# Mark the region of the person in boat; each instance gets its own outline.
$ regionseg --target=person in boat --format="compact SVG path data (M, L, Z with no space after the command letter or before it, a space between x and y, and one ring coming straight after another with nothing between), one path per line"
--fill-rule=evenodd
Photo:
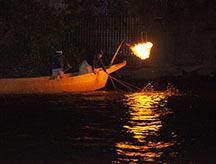
M88 54L86 54L85 58L82 62L79 68L79 73L82 74L94 72L92 73L96 74L96 69L94 68L98 67L102 67L103 71L107 73L106 69L103 63L102 58L104 53L102 53L104 52L100 49L95 52L91 50L88 51Z
M64 70L65 64L69 69L72 68L71 66L66 59L63 53L63 51L59 50L61 51L56 51L53 57L51 67L52 71L51 75L51 79L63 78L64 76Z

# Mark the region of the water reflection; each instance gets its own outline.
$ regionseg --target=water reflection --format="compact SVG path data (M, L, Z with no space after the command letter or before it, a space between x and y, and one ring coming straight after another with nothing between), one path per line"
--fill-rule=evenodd
M156 93L150 92L148 93L137 93L129 94L125 95L124 101L125 105L129 107L129 118L127 122L123 127L130 137L125 141L120 142L116 144L116 150L118 155L118 159L116 162L126 161L135 162L140 160L145 161L154 161L162 156L164 149L174 145L174 141L166 141L161 138L160 134L160 130L163 126L162 124L161 117L168 114L172 113L172 111L166 108L165 105L167 102L167 95L163 93Z

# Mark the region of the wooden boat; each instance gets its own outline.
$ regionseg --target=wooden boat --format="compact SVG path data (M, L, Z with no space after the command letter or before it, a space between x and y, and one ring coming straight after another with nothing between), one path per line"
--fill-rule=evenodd
M108 74L107 73L106 73L100 68L96 69L97 74L91 73L83 74L79 75L78 73L65 74L65 78L59 79L51 80L49 76L40 77L24 78L16 78L0 79L0 94L25 94L46 93L53 93L74 92L80 92L93 91L104 88L106 84L108 77L109 74L112 73L118 70L126 65L126 61L124 61L124 62L112 65L111 66L107 68L107 70Z

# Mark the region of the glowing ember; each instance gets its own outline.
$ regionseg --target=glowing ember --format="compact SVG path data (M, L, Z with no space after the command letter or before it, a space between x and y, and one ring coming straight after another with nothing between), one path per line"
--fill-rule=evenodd
M153 45L151 42L145 42L147 43L143 43L135 44L135 45L130 47L130 48L136 56L142 59L143 60L149 58L150 54L150 51Z

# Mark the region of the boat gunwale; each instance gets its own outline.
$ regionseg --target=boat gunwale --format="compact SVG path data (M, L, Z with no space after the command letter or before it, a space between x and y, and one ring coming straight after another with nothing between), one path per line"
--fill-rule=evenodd
M1 79L0 77L0 82L3 81L24 81L39 80L53 80L49 78L51 77L49 76L41 76L39 77L19 77L3 78ZM66 73L64 78L62 78L62 80L66 79L70 79L83 77L86 76L95 75L92 71L91 73L79 74L79 72L74 72L72 73ZM106 68L108 73L111 73L116 71L117 70L111 71L109 72L110 69L118 66L119 65L124 65L122 66L121 67L121 68L126 65L126 61L123 61L123 62L111 65L112 66L107 66L107 68ZM103 72L103 69L100 67L101 68L97 68L96 71L101 72ZM54 78L53 82L55 80Z

